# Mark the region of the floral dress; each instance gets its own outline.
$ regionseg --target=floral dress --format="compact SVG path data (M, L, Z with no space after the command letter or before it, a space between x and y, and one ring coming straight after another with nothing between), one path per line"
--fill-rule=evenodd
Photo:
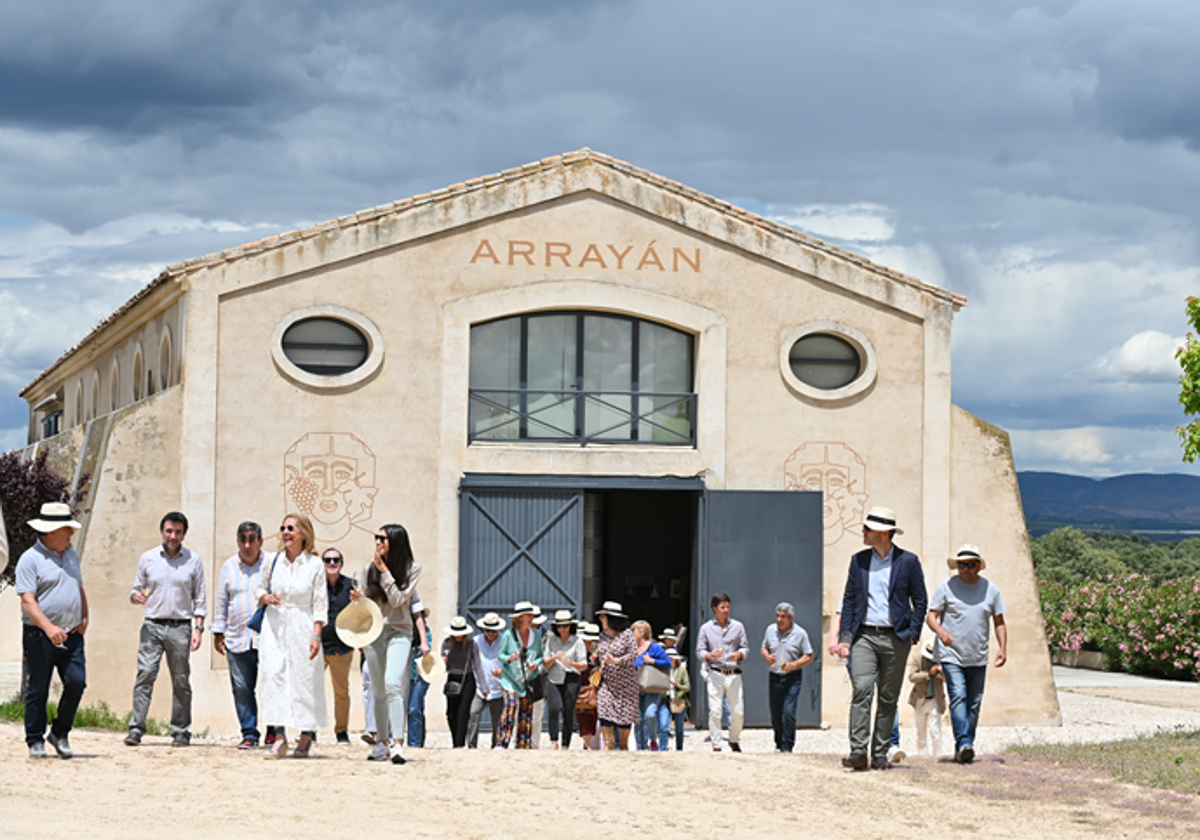
M627 629L614 638L601 638L596 652L597 662L603 663L605 655L610 655L616 660L616 664L604 664L602 680L597 692L597 710L600 721L623 726L631 726L637 721L639 713L639 690L634 662L637 646L632 630Z

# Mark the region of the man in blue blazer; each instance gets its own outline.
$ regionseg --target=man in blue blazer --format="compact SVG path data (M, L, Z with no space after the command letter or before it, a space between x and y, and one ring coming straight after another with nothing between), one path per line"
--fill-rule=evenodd
M849 657L853 693L849 719L850 754L842 764L855 770L890 769L887 752L909 651L919 640L927 608L927 595L923 571L917 556L893 544L893 536L904 532L896 526L896 514L888 507L873 507L863 523L864 544L870 547L853 555L843 595L837 653L840 658ZM873 732L870 725L871 702L877 692Z

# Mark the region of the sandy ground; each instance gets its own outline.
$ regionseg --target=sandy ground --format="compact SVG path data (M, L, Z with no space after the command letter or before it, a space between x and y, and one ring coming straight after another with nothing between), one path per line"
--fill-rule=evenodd
M792 836L879 838L943 836L948 833L985 833L995 837L1166 837L1200 830L1200 804L1195 799L1091 778L1085 773L1026 761L1001 751L1008 742L1027 740L1098 740L1177 726L1200 726L1199 691L1185 695L1184 709L1156 706L1182 693L1171 689L1089 689L1097 693L1120 691L1124 699L1090 696L1077 690L1059 692L1066 725L1060 728L980 730L981 758L971 767L916 756L890 772L850 773L837 762L847 743L845 729L799 732L798 755L773 754L767 730L744 733L745 754L713 753L700 732L690 731L684 753L655 753L523 752L449 750L441 733L432 733L426 750L411 750L405 767L366 762L367 746L337 747L320 742L309 760L265 761L261 753L237 751L232 741L199 739L186 749L172 749L164 738L148 738L141 748L126 748L115 732L72 732L75 759L28 761L20 725L0 724L0 837L210 838L253 832L300 838L397 831L412 837L496 838L510 835L520 826L549 831L565 820L568 834L596 829L604 836L698 837L721 825L730 837L757 837L782 831Z

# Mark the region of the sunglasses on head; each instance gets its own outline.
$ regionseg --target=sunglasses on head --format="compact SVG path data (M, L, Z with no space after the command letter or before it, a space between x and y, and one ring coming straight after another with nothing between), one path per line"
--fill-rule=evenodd
M957 561L957 566L959 569L974 568L978 565L978 561Z
M280 532L294 532L297 528L293 525L280 525Z

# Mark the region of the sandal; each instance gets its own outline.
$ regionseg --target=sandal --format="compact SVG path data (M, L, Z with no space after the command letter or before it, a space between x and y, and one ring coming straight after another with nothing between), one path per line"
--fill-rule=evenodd
M293 752L293 758L308 758L310 754L310 750L314 739L310 736L306 735L301 735Z
M278 759L285 758L289 751L288 745L286 739L281 738L277 738L271 748L266 751L265 758L270 759Z

